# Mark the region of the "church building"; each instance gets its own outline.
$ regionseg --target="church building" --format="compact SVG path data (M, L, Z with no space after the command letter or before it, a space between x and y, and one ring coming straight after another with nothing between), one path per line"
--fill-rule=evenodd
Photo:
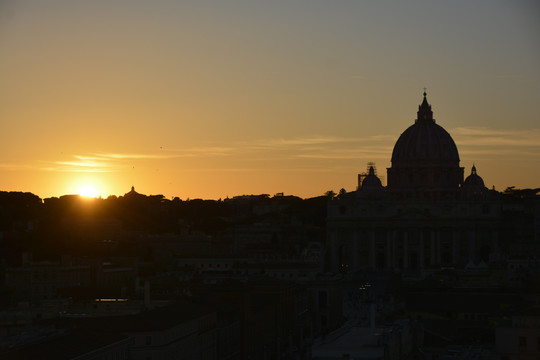
M485 187L474 165L464 180L464 168L460 166L460 159L457 147L450 134L434 120L431 107L424 92L424 98L418 110L415 122L402 133L395 144L391 158L391 167L387 169L387 187L383 186L374 166L369 166L367 173L358 175L358 186L356 191L341 194L328 202L326 259L329 270L350 272L369 269L418 272L425 270L449 267L463 268L471 264L487 263L492 255L499 251L499 227L501 216L501 205L499 193Z

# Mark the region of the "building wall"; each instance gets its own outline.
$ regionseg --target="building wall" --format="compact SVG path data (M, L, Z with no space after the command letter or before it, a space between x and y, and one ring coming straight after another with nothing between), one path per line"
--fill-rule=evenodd
M483 260L488 262L489 254L499 251L500 205L497 199L487 199L479 203L459 200L433 202L422 200L407 202L393 198L388 194L382 192L378 198L363 198L357 193L351 193L346 196L329 201L328 208L327 230L328 234L327 248L330 270L347 272L365 269L394 270L420 270L432 268L464 266L471 261L476 264Z
M496 329L496 345L500 360L537 360L540 353L540 329L522 328L516 328L510 327L506 328L502 327Z
M9 268L5 270L5 285L12 290L13 299L17 301L26 300L38 301L45 299L51 299L57 297L57 289L64 287L87 286L91 285L92 275L91 266L65 266L54 263L37 263L26 266Z
M130 350L130 359L135 360L145 360L149 359L156 360L178 359L195 360L213 360L217 358L216 323L216 314L212 313L177 325L171 328L158 331L142 331L129 333L133 340Z

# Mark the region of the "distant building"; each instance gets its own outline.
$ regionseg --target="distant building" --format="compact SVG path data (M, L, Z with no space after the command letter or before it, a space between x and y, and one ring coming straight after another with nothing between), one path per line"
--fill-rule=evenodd
M62 331L50 332L36 339L32 343L12 349L12 348L5 350L0 347L0 358L7 360L33 359L82 360L105 360L110 359L121 360L132 359L129 355L129 349L132 339L126 335L105 333L97 331L80 330L66 332Z
M330 270L347 272L365 269L374 269L422 274L429 270L444 267L464 267L468 264L487 262L502 252L501 236L503 228L503 213L500 193L487 189L475 166L471 168L470 175L464 179L464 168L460 166L460 159L457 147L449 133L434 121L432 109L424 93L423 101L419 108L416 121L401 134L394 147L391 159L391 167L387 169L387 187L383 186L374 166L370 164L367 174L359 174L357 190L349 193L344 192L329 201L327 223L327 262Z
M537 360L540 353L540 312L538 308L534 308L524 311L523 314L513 316L510 318L500 321L496 328L496 346L499 360L515 360L520 359L529 360Z
M311 334L308 292L301 286L292 282L283 281L261 276L252 276L249 281L239 281L231 280L213 284L201 284L193 289L196 296L210 297L234 304L240 308L240 321L242 325L242 332L241 336L242 350L240 358L245 359L270 359L283 358L292 359L306 352L309 338Z
M166 306L132 315L119 316L67 318L58 320L55 324L60 328L66 328L70 331L80 330L97 332L111 336L129 337L126 357L118 357L122 359L126 358L135 360L158 359L206 359L229 358L223 354L219 354L217 334L218 326L218 312L210 306L202 305L187 301L179 301ZM115 359L115 357L99 357L95 359Z
M52 299L58 296L58 289L66 287L89 287L92 283L92 270L90 266L82 265L73 265L69 263L51 262L33 262L31 254L23 253L23 265L19 267L10 267L5 269L5 284L7 288L11 293L12 300L17 301L39 301L47 299Z
M346 326L315 343L312 349L312 359L317 360L333 360L350 359L373 360L383 360L412 359L417 353L416 348L422 343L422 332L420 327L414 322L407 320L401 320L389 325L375 327L375 326L368 327Z

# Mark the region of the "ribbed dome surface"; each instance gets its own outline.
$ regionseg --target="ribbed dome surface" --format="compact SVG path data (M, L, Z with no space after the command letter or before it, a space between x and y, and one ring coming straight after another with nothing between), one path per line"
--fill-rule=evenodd
M391 161L394 164L402 162L414 162L427 160L444 161L452 161L459 162L459 156L457 148L452 138L446 130L432 121L419 120L403 132L399 138L393 150Z
M424 92L424 98L422 103L419 107L417 119L415 123L404 131L399 138L394 148L391 161L393 165L403 163L431 161L445 162L450 161L459 163L459 157L457 148L452 138L447 131L440 126L436 124L433 118L433 113Z
M422 103L419 107L415 123L406 129L398 139L394 147L391 160L392 164L387 170L388 188L395 192L406 192L410 197L414 191L417 196L436 198L440 196L452 196L450 192L458 190L463 182L463 169L459 165L459 155L456 145L449 133L440 126L436 124L433 118L433 113L424 93L424 98ZM433 192L428 196L425 191Z

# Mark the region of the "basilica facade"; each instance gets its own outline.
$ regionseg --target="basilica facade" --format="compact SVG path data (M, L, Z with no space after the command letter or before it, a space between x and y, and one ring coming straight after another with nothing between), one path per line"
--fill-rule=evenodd
M424 98L418 110L415 122L402 133L395 144L391 157L391 167L387 169L387 185L383 186L374 166L369 166L367 173L358 175L358 190L349 193L343 192L328 202L326 258L329 270L353 272L365 269L396 271L418 271L448 267L460 268L485 264L499 252L501 205L499 193L486 188L474 165L465 179L457 147L450 134L434 120L431 107L424 91Z

